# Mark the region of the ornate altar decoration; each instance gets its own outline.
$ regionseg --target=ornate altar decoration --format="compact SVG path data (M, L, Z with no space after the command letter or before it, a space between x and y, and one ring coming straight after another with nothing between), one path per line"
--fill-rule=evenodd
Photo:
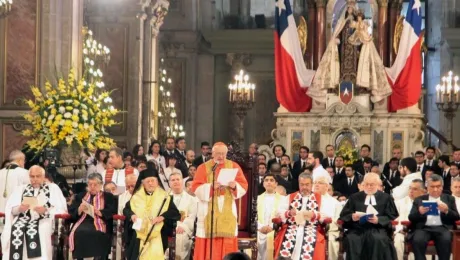
M356 149L365 143L372 147L372 157L382 164L390 159L392 145L399 144L408 157L408 152L423 149L423 116L417 106L395 113L387 113L387 98L391 93L391 89L386 78L385 67L390 67L394 61L397 53L404 19L400 17L402 5L398 0L359 1L353 0L331 0L329 1L309 1L307 21L301 18L298 25L298 31L301 49L305 52L305 62L317 71L312 85L308 90L308 94L313 97L312 109L305 113L291 113L280 107L276 113L277 123L272 133L273 144L282 144L287 150L288 154L294 155L299 144L306 145L312 150L324 151L324 147L329 144L334 145L336 150L346 154L352 161ZM260 146L259 150L267 151L270 147ZM402 140L395 140L399 136L403 136Z

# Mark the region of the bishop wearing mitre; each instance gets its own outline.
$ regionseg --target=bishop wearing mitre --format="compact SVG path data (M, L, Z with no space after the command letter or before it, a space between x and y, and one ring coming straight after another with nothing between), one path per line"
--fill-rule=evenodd
M62 214L67 212L67 206L61 190L55 185L50 185L45 183L45 170L39 166L31 166L29 173L31 184L23 185L16 187L7 202L5 209L5 226L1 238L1 242L3 255L3 259L12 259L16 260L29 259L49 260L53 258L52 254L53 250L51 238L53 225L52 224L55 214Z
M201 164L198 168L192 186L192 190L199 201L198 206L194 259L207 260L222 259L228 253L238 251L238 246L237 235L238 231L237 220L237 213L235 200L243 197L246 193L248 188L248 184L242 170L238 164L226 158L228 152L228 148L223 142L217 142L212 149L212 155L213 159ZM219 178L220 174L229 174L226 176L221 176L221 180L227 180L229 183L220 183ZM234 179L229 181L226 177L233 174L236 170L236 175ZM214 207L214 215L210 213ZM210 255L211 249L212 245L212 256ZM213 222L213 228L210 227Z

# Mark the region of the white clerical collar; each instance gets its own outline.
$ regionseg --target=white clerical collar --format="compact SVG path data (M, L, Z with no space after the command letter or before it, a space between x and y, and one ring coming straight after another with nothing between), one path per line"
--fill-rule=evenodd
M436 201L440 200L440 197L436 198L431 196L430 194L429 196L429 200L432 201Z
M365 202L364 204L367 205L373 205L373 206L377 205L376 202L375 195L366 195Z

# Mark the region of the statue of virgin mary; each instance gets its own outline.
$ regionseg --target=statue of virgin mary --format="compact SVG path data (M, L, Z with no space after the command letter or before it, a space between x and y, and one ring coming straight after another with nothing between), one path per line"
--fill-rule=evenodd
M368 25L364 18L364 13L358 9L355 0L349 0L347 7L341 14L329 43L323 55L317 70L311 87L308 88L307 94L318 102L325 103L328 90L336 90L341 82L350 82L355 86L355 90L360 89L371 93L371 101L374 103L381 101L392 93L391 87L387 79L383 63L374 44L372 36L368 32Z

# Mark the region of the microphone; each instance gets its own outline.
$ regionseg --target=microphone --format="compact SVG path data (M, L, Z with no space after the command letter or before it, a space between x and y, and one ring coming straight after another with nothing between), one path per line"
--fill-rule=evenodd
M393 186L390 181L386 178L385 174L382 173L381 176L383 176L384 181L391 187L389 188L393 188Z
M212 170L213 173L216 169L218 165L218 162L216 162L213 167Z

